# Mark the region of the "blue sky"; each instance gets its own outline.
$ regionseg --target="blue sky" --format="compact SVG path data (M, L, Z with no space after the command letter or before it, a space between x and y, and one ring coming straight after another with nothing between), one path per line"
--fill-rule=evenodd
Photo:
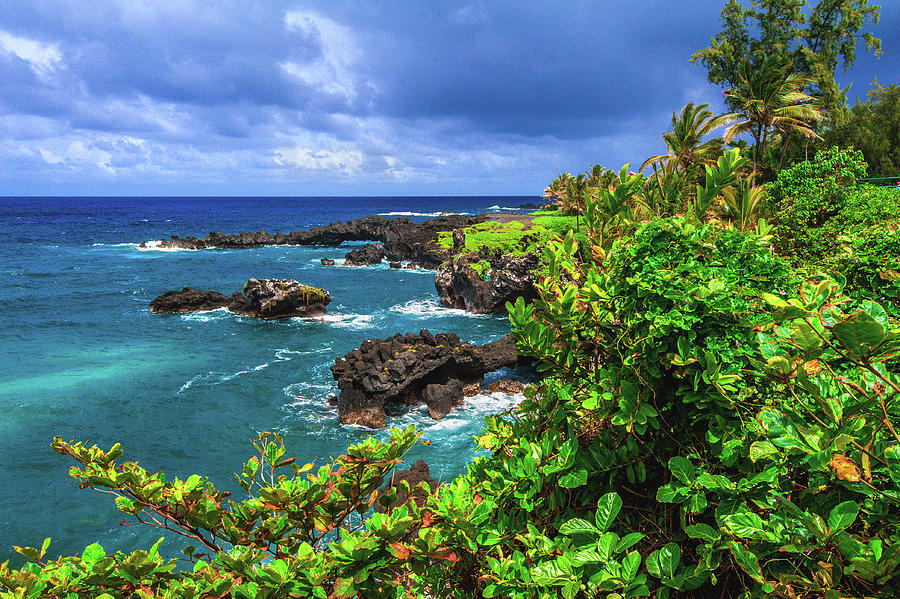
M720 30L719 13L725 0L634 0L627 2L422 2L418 0L291 2L273 0L167 1L0 0L0 195L537 195L559 171L581 172L596 162L615 169L665 151L660 138L675 111L691 100L723 109L721 90L707 83L705 70L687 59ZM884 55L875 60L860 44L856 66L837 80L852 85L851 98L864 95L875 75L881 84L900 83L900 1L882 0L881 22L868 28L883 40Z

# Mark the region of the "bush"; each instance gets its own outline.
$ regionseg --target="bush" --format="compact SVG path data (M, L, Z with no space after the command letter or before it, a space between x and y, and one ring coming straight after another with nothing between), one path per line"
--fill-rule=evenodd
M651 223L640 230L633 242L617 244L605 270L572 262L572 242L555 246L550 262L577 281L563 286L564 276L546 280L534 308L518 303L510 313L521 348L541 361L541 369L552 374L533 395L544 400L527 408L544 412L532 420L575 441L565 451L512 424L496 424L481 441L502 446L496 457L532 453L536 474L520 478L543 480L563 469L558 485L599 499L595 511L585 509L579 498L554 488L541 490L551 512L532 536L559 555L541 560L525 552L525 562L537 564L531 585L557 586L565 596L614 592L621 596L668 596L672 590L698 597L895 596L900 588L900 438L892 425L898 419L900 330L892 327L882 306L870 302L845 313L841 277L825 277L800 285L786 265L761 247L766 241L673 219ZM506 570L522 576L511 548L500 550L493 572L508 593L517 583L498 574ZM496 509L511 517L516 507L511 499ZM523 480L515 489L532 488ZM560 425L558 411L567 413Z
M812 161L804 161L780 172L776 180L766 186L770 198L769 215L776 227L777 243L782 253L803 262L813 262L824 259L838 248L838 237L848 228L848 220L856 218L847 201L855 188L857 180L866 176L866 165L859 150L831 148L818 153Z

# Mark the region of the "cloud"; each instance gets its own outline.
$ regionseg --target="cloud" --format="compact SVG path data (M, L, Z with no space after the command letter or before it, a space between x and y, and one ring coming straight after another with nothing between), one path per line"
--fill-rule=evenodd
M62 55L57 44L51 43L43 43L39 41L13 35L0 29L0 46L5 51L14 55L27 62L32 70L40 77L46 77L53 73L62 62Z
M361 53L358 47L352 30L330 19L310 11L290 11L285 14L284 21L288 31L300 34L302 39L314 41L319 53L312 58L303 62L291 61L281 62L279 66L291 77L324 93L342 97L348 101L352 101L357 97L359 84L353 68Z
M664 151L661 137L675 112L690 100L721 106L721 91L707 83L704 70L687 59L719 29L720 2L686 3L673 0L634 0L629 3L498 2L424 3L411 0L357 1L291 0L290 4L251 0L157 2L150 0L110 0L86 10L82 0L0 3L0 175L8 194L83 189L91 193L134 188L162 193L335 193L538 193L560 171L580 172L596 162L614 168ZM883 84L900 80L895 52L900 4L883 2L882 22L873 32L884 39L885 55L852 90L863 94L875 73ZM860 48L857 62L868 60Z
M284 148L276 150L274 159L276 164L284 166L291 166L305 170L330 171L352 174L359 171L364 159L362 152L355 150L317 150L310 148L297 147L293 148Z

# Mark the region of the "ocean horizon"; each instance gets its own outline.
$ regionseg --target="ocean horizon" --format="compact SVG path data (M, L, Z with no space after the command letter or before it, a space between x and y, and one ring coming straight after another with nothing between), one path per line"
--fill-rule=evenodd
M0 561L23 562L11 545L37 545L52 536L50 555L72 554L97 541L108 551L147 548L162 535L173 549L186 544L175 533L142 526L124 526L110 496L79 488L67 473L72 459L54 454L50 445L55 434L105 447L121 442L127 459L183 479L192 474L206 475L218 488L239 493L233 475L254 452L250 442L262 430L283 435L290 455L319 466L369 435L385 439L388 433L341 425L327 399L338 391L328 367L365 340L425 329L458 334L465 342L486 343L510 331L506 315L476 315L439 306L430 270L391 270L387 264L343 268L340 261L353 243L335 247L269 247L237 250L155 251L139 247L140 243L165 238L248 231L287 232L376 214L421 220L441 214L509 213L542 200L533 196L355 196L349 197L219 196L0 197L0 267L7 283L0 291L0 341L8 353L0 377L0 520L6 533ZM334 298L324 318L261 321L223 311L182 314L150 314L149 301L167 291L187 286L230 294L251 278L290 278L328 290ZM484 416L509 408L521 398L485 393L472 398L440 422L431 421L424 407L390 412L388 426L416 425L433 445L414 449L406 463L424 458L435 479L446 480L462 472L475 454L471 437L481 429ZM321 258L337 259L338 267L321 266ZM487 380L514 374L501 371Z

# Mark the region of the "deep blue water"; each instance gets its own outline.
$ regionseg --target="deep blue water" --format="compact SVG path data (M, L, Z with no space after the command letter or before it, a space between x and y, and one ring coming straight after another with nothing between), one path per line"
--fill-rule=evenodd
M143 526L120 527L121 516L108 495L79 489L67 473L72 461L48 448L54 435L90 441L106 448L120 441L128 459L137 459L146 469L184 478L193 473L207 475L219 487L235 491L233 472L254 452L250 442L261 431L278 431L300 463L315 461L319 466L371 432L341 425L325 398L338 392L328 367L364 340L413 331L454 332L477 344L497 339L510 329L506 317L472 315L438 306L431 271L392 271L385 265L364 268L322 267L320 257L342 258L347 247L274 247L246 250L140 251L136 244L173 235L205 236L209 231L287 231L374 214L415 213L414 220L439 212L498 212L536 198L0 198L0 299L2 363L0 382L0 557L21 564L11 545L39 545L45 536L53 537L50 554L71 554L98 540L108 550L146 548L163 533ZM239 290L249 278L291 278L329 290L334 299L324 320L261 321L221 311L183 315L151 315L147 305L156 296L185 285L228 293ZM472 439L488 414L510 406L510 398L485 395L474 398L437 424L421 409L391 416L389 426L418 425L434 445L417 448L407 461L426 459L435 478L447 479L461 472L473 455ZM166 543L181 548L183 541L169 531Z

